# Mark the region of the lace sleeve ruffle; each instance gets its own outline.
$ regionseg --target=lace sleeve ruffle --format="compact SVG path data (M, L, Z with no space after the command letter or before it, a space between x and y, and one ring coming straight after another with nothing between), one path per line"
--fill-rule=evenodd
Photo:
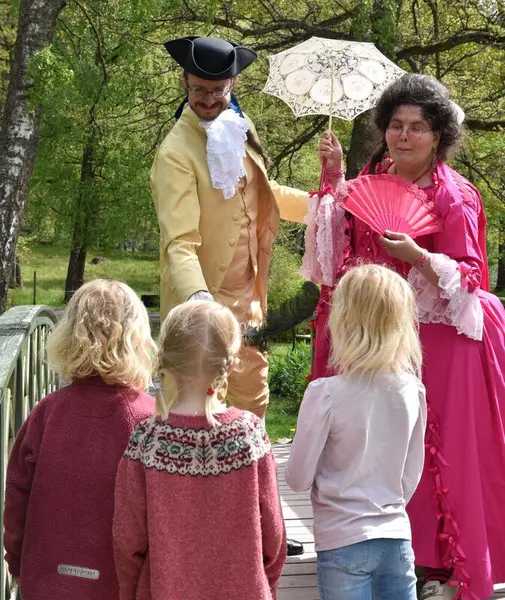
M419 319L421 323L441 323L456 327L459 334L463 334L474 340L482 340L483 328L483 312L479 297L472 286L464 285L466 279L464 266L442 254L430 254L430 262L431 266L439 278L438 287L432 284L414 267L409 272L408 279L416 294Z
M302 265L299 272L306 279L315 283L318 283L321 275L318 266L316 254L316 227L317 213L319 205L319 196L314 192L309 195L307 210L304 220L306 225L305 236L305 252L303 258Z
M341 205L336 202L331 192L327 190L321 198L318 193L312 193L310 199L305 221L307 228L305 234L305 252L300 274L312 282L330 286L334 284L337 273L344 261L346 247L348 243L348 236L346 232L347 225L345 217L345 212Z

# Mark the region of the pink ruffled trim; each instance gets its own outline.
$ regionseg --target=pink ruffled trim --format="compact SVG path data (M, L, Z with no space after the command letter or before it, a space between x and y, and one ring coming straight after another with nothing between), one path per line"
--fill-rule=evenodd
M305 252L303 258L302 265L299 271L302 276L306 279L315 283L319 283L321 275L318 269L317 257L316 238L317 214L320 200L319 195L312 190L309 195L308 208L304 220L305 224L307 225L305 233Z
M423 323L442 323L456 327L459 334L463 334L472 339L481 341L483 333L483 311L478 294L475 293L475 286L469 283L465 268L456 261L442 254L430 254L430 262L431 266L439 278L438 287L428 282L421 272L414 268L409 271L408 280L416 292L419 321Z
M333 286L338 272L342 268L347 255L346 250L350 245L349 238L347 234L348 225L345 211L340 205L336 203L333 194L333 188L329 186L318 193L311 192L308 209L305 219L307 226L305 234L305 252L300 273L305 278L315 283L320 283L324 285Z
M471 590L471 577L465 567L466 555L460 544L460 528L452 512L449 500L449 490L442 473L443 467L451 467L442 454L442 441L439 433L440 425L428 401L427 405L426 458L427 471L431 474L434 489L433 494L436 505L436 517L439 524L439 530L437 538L444 568L452 570L452 578L448 583L459 588L454 600L461 599L464 591L474 600L480 600ZM445 552L440 548L445 545Z
M317 259L322 274L321 283L325 285L334 285L337 271L343 263L344 254L343 251L346 244L346 237L345 232L346 226L344 209L338 204L334 200L333 196L327 195L322 198L317 216Z

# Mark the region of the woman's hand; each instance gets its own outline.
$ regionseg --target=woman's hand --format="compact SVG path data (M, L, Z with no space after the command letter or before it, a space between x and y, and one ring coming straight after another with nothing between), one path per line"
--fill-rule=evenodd
M327 131L320 140L318 148L318 154L320 162L325 165L327 170L338 170L342 169L343 152L340 143L335 135L332 131ZM324 163L325 159L327 163Z
M419 260L423 253L423 251L420 247L408 234L386 231L384 236L379 236L379 241L385 248L389 255L395 258L412 264L418 260Z

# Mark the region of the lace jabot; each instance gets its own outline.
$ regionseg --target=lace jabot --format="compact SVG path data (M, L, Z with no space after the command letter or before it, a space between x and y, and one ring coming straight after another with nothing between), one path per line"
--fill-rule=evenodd
M249 122L232 110L225 110L214 120L200 122L200 126L207 131L207 163L212 182L214 188L222 191L226 200L233 197L240 178L245 176L245 171L243 160L246 154L245 147Z

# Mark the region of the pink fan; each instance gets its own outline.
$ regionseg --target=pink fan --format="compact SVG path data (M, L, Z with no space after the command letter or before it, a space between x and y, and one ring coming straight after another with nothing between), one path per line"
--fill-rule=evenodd
M346 210L366 223L378 234L383 235L386 230L408 234L412 238L440 231L442 223L436 213L434 203L428 199L427 195L419 186L396 175L380 174L362 176L345 184L339 195L339 199Z

